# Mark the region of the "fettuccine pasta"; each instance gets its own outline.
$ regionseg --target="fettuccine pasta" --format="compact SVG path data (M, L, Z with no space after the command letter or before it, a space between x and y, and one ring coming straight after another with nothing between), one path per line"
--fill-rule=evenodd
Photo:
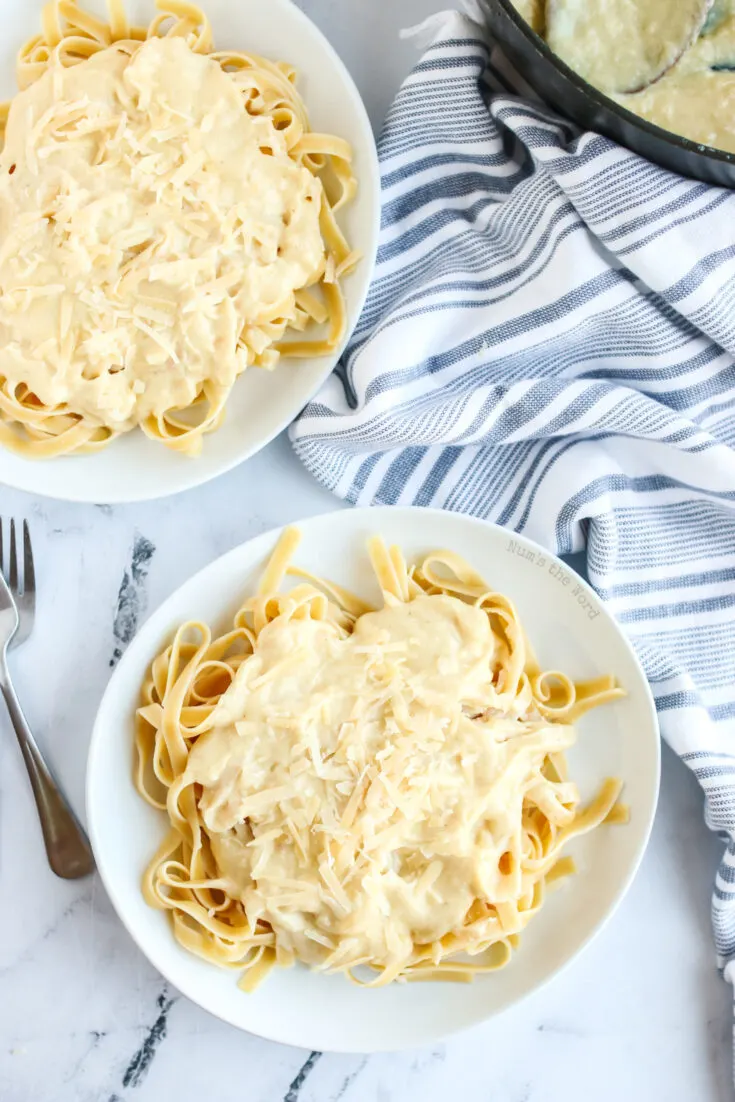
M135 427L176 451L198 454L204 434L219 426L234 382L248 367L274 368L281 353L299 357L325 356L339 347L347 324L340 281L357 260L335 218L356 192L348 141L311 131L291 66L235 50L215 51L206 14L186 0L158 0L159 12L148 27L130 26L120 0L108 0L108 20L99 20L69 0L52 0L43 10L41 32L20 50L17 72L20 93L0 110L4 139L0 173L0 442L26 456L41 457L95 450Z
M356 983L377 986L396 980L467 980L506 964L524 927L542 906L547 886L575 870L564 849L568 841L606 821L625 821L620 781L609 778L586 808L566 770L564 752L575 741L574 723L584 712L625 695L612 676L576 683L561 671L542 671L528 645L511 600L494 590L457 554L437 551L409 568L400 550L374 538L368 547L383 597L379 608L292 565L299 532L286 529L254 594L245 600L226 634L214 638L205 623L185 623L152 665L137 715L135 782L143 798L166 813L171 827L143 877L145 901L169 914L180 945L207 960L242 972L241 985L250 990L274 966L300 961L319 971L344 973Z

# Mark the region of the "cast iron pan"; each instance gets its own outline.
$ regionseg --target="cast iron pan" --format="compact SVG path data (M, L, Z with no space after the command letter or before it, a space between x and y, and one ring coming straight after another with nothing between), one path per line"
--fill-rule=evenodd
M539 96L560 113L582 127L605 135L620 144L673 172L709 183L735 188L735 155L697 144L654 125L623 108L586 82L557 57L540 37L534 33L517 12L510 0L482 0L491 32L519 71Z

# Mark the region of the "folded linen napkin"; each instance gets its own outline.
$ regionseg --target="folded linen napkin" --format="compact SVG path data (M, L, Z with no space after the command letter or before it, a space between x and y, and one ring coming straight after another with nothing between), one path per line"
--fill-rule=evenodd
M368 301L342 364L291 429L294 449L309 470L328 487L353 503L416 504L470 512L523 532L560 554L587 547L589 580L630 635L652 685L664 737L695 772L705 790L707 823L730 840L713 889L713 926L720 964L735 982L735 193L676 177L593 133L582 133L537 102L476 21L454 12L433 23L434 40L400 91L379 140L384 208L378 262Z

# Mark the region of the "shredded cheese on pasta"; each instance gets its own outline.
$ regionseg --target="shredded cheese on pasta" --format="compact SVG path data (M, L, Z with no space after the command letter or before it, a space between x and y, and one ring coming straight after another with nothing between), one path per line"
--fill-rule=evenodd
M248 988L273 965L299 960L318 970L346 972L357 983L385 984L397 979L466 978L506 962L520 932L543 901L544 885L574 870L559 854L567 840L610 817L621 821L620 782L608 779L590 808L581 809L578 788L566 778L563 753L575 740L573 721L590 708L623 695L612 677L576 684L560 672L542 673L527 647L513 606L452 553L437 553L409 571L399 551L374 540L370 550L384 596L384 607L367 612L356 598L335 602L335 587L312 578L287 592L279 590L297 540L289 529L270 562L258 594L244 603L230 632L214 641L204 624L185 624L153 666L137 718L137 786L146 799L167 810L172 830L146 871L143 894L151 905L169 910L181 944L209 959L242 968Z
M63 26L45 28L54 48L36 43L20 57L19 80L28 86L10 103L0 164L0 413L0 440L30 455L46 455L97 447L136 426L177 450L193 454L201 448L202 434L220 423L226 399L239 375L251 365L273 369L283 346L296 355L323 354L337 346L344 330L344 312L337 276L355 261L334 221L334 209L353 194L349 145L340 139L311 133L288 68L242 54L211 54L208 24L197 8L174 2L147 31L94 21L68 0L53 0L46 13ZM311 323L331 326L326 338L281 344L288 329L303 330Z

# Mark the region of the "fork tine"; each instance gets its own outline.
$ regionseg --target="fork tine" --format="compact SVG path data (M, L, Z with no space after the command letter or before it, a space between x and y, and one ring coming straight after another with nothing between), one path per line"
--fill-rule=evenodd
M8 578L8 583L11 590L15 595L18 591L18 570L15 529L15 521L11 518L10 527L9 571Z
M24 579L23 581L24 593L31 598L35 596L35 579L34 564L30 534L28 524L24 519L23 524L24 566Z

